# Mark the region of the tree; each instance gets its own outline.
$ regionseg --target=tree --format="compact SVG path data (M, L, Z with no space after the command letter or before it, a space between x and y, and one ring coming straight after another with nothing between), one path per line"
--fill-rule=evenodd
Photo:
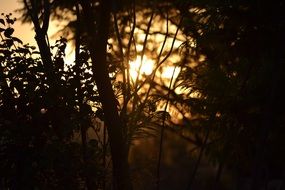
M74 137L82 127L88 127L93 125L92 120L94 113L91 109L89 102L97 99L97 94L95 90L95 84L87 70L91 69L86 50L81 49L78 68L71 66L67 68L63 68L66 43L66 39L60 38L52 48L56 53L51 57L53 69L52 72L56 80L56 85L52 85L48 77L49 75L36 48L28 45L24 45L21 40L13 36L13 26L14 21L9 14L3 20L1 17L1 46L0 50L1 64L1 86L0 90L1 96L0 112L1 140L1 166L1 182L0 186L3 190L11 188L16 189L62 189L66 188L73 189L78 189L87 182L86 175L90 179L89 183L92 184L93 188L98 188L102 186L101 182L103 170L100 160L102 148L95 140L91 140L86 143L85 151L85 155L81 154L84 148ZM82 93L83 97L79 97L79 88ZM84 84L79 82L84 80Z
M188 189L200 189L196 180L206 180L208 174L201 172L200 167L206 164L208 168L216 168L215 175L209 184L213 184L213 189L226 188L223 173L252 179L251 186L258 189L265 187L273 174L282 173L280 166L284 157L277 154L284 150L280 147L284 122L284 112L276 105L284 105L283 93L278 87L284 80L283 74L284 68L281 63L283 59L283 39L282 32L284 25L275 18L283 18L282 13L283 3L279 2L279 6L256 2L232 1L124 1L120 3L108 1L83 1L26 1L27 12L38 31L38 36L45 36L38 41L42 58L49 56L50 52L46 35L47 17L63 19L60 13L64 10L73 16L67 18L68 24L75 39L76 60L66 78L64 71L68 67L62 65L63 54L59 52L50 59L44 59L45 66L46 93L51 100L50 107L56 106L55 111L50 118L54 126L59 126L64 122L55 116L62 112L63 102L79 117L90 114L103 120L108 130L113 166L114 188L121 189L132 189L127 159L129 150L134 139L140 136L145 137L150 134L160 134L157 147L159 151L156 167L156 189L161 188L161 174L166 144L174 140L166 137L166 129L187 140L187 145L191 147L191 156ZM107 160L99 156L101 160L94 160L87 158L91 146L106 155L107 141L103 141L103 146L95 146L96 142L88 140L88 131L93 125L85 125L90 119L77 120L66 110L65 114L70 115L67 120L77 121L81 132L82 164L79 168L89 168L88 163L94 161L94 166L103 160L103 171ZM14 96L18 94L11 87L9 81L2 77L3 107L6 117L15 110ZM99 187L105 188L105 177L101 178L88 172L97 170L89 170L80 175L88 189ZM71 83L73 91L71 101L65 95L66 101L58 100L58 93ZM142 68L147 57L153 58L153 70L149 73L145 73ZM132 70L130 63L138 60L139 64L136 77L129 76ZM166 66L173 68L171 76L167 79L161 77ZM65 40L61 39L55 48L64 49ZM93 90L85 88L85 76L89 73L88 82ZM2 33L10 34L11 29L2 29ZM3 77L7 66L3 63ZM177 118L170 112L174 111L178 113ZM12 44L6 40L2 44ZM70 130L69 135L74 134L74 130ZM92 79L97 83L95 88ZM67 136L63 134L60 139ZM228 189L234 188L232 184ZM76 14L76 19L71 18ZM264 165L266 169L259 167ZM7 52L4 47L3 52ZM90 106L94 103L95 107Z
M109 77L108 67L107 62L107 54L106 50L107 48L108 32L110 20L110 1L101 1L99 5L99 10L100 14L97 19L92 13L90 2L86 1L82 1L82 7L84 18L88 28L87 33L91 37L87 43L88 48L90 52L91 59L93 63L92 65L92 69L94 77L98 90L99 96L101 100L102 106L104 112L104 116L107 127L110 140L110 145L112 157L113 164L114 182L114 188L119 190L120 189L132 189L131 180L130 181L128 162L127 158L128 158L126 143L123 138L123 128L124 126L118 112L117 103L114 92L112 88L111 81ZM95 26L94 24L95 19L98 22Z
M281 13L283 2L272 5L266 3L237 1L231 2L219 1L215 2L195 1L187 7L182 7L181 11L188 10L183 28L184 32L195 39L196 45L190 56L197 57L197 63L183 67L180 77L184 87L190 89L190 94L196 94L195 98L187 99L192 114L199 117L190 119L185 118L194 133L196 129L209 119L211 128L200 134L207 137L204 144L209 144L206 149L206 153L212 152L211 159L218 159L222 168L225 162L230 168L236 168L235 172L247 176L251 176L252 181L252 189L259 189L266 184L265 176L272 175L271 171L276 170L272 168L272 160L266 160L271 153L276 151L279 143L269 137L277 131L281 131L283 113L276 104L283 105L284 101L279 95L283 94L276 85L285 79L281 76L284 71L281 53L284 49L282 45L284 38L279 32L285 25L279 20L284 17ZM221 174L221 170L217 170L217 177ZM261 169L264 165L267 169ZM278 139L283 138L279 135ZM210 132L210 136L206 135ZM177 101L177 98L172 100Z
M140 2L137 4L127 2L121 5L115 5L116 9L113 10L115 37L118 41L119 51L123 52L124 49L127 49L126 58L125 60L123 54L118 55L120 63L122 60L122 66L111 63L107 64L106 59L110 59L115 55L106 54L105 47L107 43L108 26L101 27L100 24L104 22L99 20L102 18L107 19L110 13L100 10L106 5L98 3L99 6L89 6L90 2L81 1L82 10L75 14L81 17L81 21L85 21L89 27L80 31L80 36L77 41L88 46L93 64L93 72L94 76L100 96L100 101L104 101L103 108L107 106L108 108L104 109L104 115L110 119L105 119L106 125L108 126L111 146L115 146L112 156L115 162L121 163L120 169L115 169L117 167L114 162L114 172L117 173L117 170L124 173L114 175L123 177L128 174L122 171L128 171L126 162L127 158L127 154L134 131L142 127L135 126L142 121L146 123L151 123L143 121L142 116L146 121L149 117L156 122L156 117L161 117L160 115L155 113L155 109L144 109L151 105L151 102L157 101L155 97L148 92L144 101L140 104L138 97L139 92L142 87L148 83L142 82L136 79L132 93L128 92L131 88L128 63L132 56L137 54L136 50L132 52L130 48L134 48L133 42L134 30L137 26L135 16L137 7L143 10L146 2ZM121 111L121 118L117 117L115 113L119 113L117 106L117 102L112 91L112 86L110 85L108 64L115 65L115 68L119 68L121 73L124 75L124 82L122 83L122 89L124 97L123 105ZM44 20L40 21L42 17L56 14L57 6L62 6L56 0L50 4L46 1L39 2L31 1L29 3L25 3L26 7L23 11L30 10L30 16L32 11L35 11L34 15L40 15L38 23L44 23ZM130 34L129 42L126 47L121 44L122 38L119 36L125 34L124 32L126 25L119 26L117 18L118 14L120 17L120 21L127 20L127 22L133 22L133 28ZM144 42L144 49L141 56L142 58L147 50L147 42L150 29L155 11L152 11L151 15L153 15L148 24L148 29ZM171 49L161 61L160 58L163 54L163 46L158 59L158 64L157 68L169 57L173 47ZM78 6L76 2L71 2L63 5L63 7L70 8L70 11L74 13L72 9L74 6ZM129 8L133 11L132 15L124 15ZM115 124L120 126L115 128L115 132L111 132L113 127L110 123ZM131 120L127 117L133 114L135 118ZM128 107L131 103L133 106L130 111ZM167 35L172 35L167 31L165 39L166 42ZM105 39L104 45L102 39L104 33ZM152 75L154 77L157 70L156 68ZM124 123L120 123L122 119L126 119ZM96 21L97 25L92 25L94 21ZM126 184L123 180L116 180ZM101 12L107 15L100 16ZM98 43L89 43L98 40ZM117 143L111 143L114 139ZM148 17L149 13L147 11L146 16ZM99 2L93 2L94 5ZM78 26L75 31L79 30ZM101 66L96 69L97 65ZM27 6L31 6L28 10ZM106 8L111 9L107 5ZM101 30L105 30L100 34ZM176 37L174 36L174 42ZM154 98L149 99L152 96ZM132 111L136 114L131 113Z

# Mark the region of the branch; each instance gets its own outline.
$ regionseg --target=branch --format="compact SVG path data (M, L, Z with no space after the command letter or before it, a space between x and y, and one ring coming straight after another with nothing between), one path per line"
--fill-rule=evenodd
M162 152L164 132L166 117L166 113L169 102L170 92L170 90L167 95L167 100L164 110L163 115L163 119L161 131L160 137L159 150L158 160L157 167L156 184L156 189L159 190L160 186L160 172L161 164ZM175 75L176 66L173 71L171 79L169 85L169 89L171 89L172 83L174 79L174 73Z
M49 0L44 0L44 12L43 19L42 32L47 33L47 31L49 26L50 12L50 4Z

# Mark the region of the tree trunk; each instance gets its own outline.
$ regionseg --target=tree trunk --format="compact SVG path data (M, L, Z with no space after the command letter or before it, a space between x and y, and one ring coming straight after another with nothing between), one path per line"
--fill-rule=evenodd
M47 79L50 86L52 86L56 83L56 79L54 74L53 71L53 62L52 60L50 48L47 39L47 31L49 26L50 12L50 3L48 0L44 0L43 18L42 25L40 24L40 20L38 17L38 13L39 11L35 5L33 0L29 1L25 0L23 2L26 8L35 28L35 32L36 34L35 39L37 43L41 57L43 64L44 67L47 74Z
M81 3L84 16L89 37L88 42L88 47L93 65L92 64L92 69L94 77L97 87L103 108L105 121L108 131L110 142L111 153L113 165L113 174L114 180L113 185L115 190L128 190L132 189L131 181L129 175L128 154L126 144L123 137L123 124L119 116L117 105L117 101L112 88L111 82L109 75L106 57L107 42L109 30L110 22L110 12L111 0L104 0L100 1L100 12L98 21L95 26L90 3L88 0L82 0Z

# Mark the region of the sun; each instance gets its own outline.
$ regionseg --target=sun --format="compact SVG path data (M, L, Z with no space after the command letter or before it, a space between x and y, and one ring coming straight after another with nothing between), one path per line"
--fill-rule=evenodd
M141 58L141 56L138 56L136 59L129 62L130 68L130 74L132 81L136 81L138 79L136 78L141 79L143 75L150 75L152 73L154 66L154 61L145 57L144 56L142 61Z

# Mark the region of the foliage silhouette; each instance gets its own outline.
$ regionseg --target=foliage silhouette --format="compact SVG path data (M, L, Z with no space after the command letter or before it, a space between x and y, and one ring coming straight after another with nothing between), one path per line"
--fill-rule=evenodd
M94 126L92 118L95 113L91 110L90 101L95 105L97 95L95 85L89 72L90 68L90 64L88 61L88 54L83 47L80 51L79 67L76 73L74 64L63 68L65 56L66 39L60 38L52 48L56 52L52 58L54 67L53 71L56 81L56 85L51 88L47 78L47 72L44 68L43 64L34 47L22 43L18 38L14 37L11 31L12 23L8 22L11 16L7 15L2 25L8 28L1 30L1 108L1 189L80 189L85 182L85 175L92 177L92 184L94 188L100 188L103 169L100 162L102 155L102 148L93 140L88 141L86 153L86 162L83 162L82 148L81 144L75 137L83 125L87 128ZM83 97L78 98L79 91L81 90ZM51 94L56 91L57 97ZM5 32L9 34L5 36Z
M203 129L210 128L209 145L205 148L207 157L222 167L230 168L238 177L251 179L251 189L263 189L273 176L282 179L283 168L277 168L283 164L267 157L274 152L285 152L279 148L279 143L271 138L272 134L278 140L282 138L284 112L279 110L279 106L284 107L283 92L276 85L284 82L284 67L282 62L284 37L280 32L284 27L282 9L284 5L281 1L273 5L254 1L250 2L238 1L233 2L219 1L195 1L187 8L188 10L183 27L184 33L194 38L196 43L196 48L189 47L191 41L185 44L185 48L191 50L188 60L194 57L196 63L185 65L180 76L181 84L190 91L188 97L196 93L196 98L186 99L193 119L184 118L193 134L207 136ZM220 168L217 172L216 184L218 183L221 173ZM215 119L210 119L213 114ZM272 162L276 164L273 168ZM279 137L275 136L278 132ZM280 156L276 154L276 158Z
M40 60L28 56L36 54L27 46L15 48L13 44L21 43L20 39L13 37L12 27L0 28L3 37L1 49L1 74L2 112L1 117L4 128L3 133L3 147L13 144L22 145L19 140L12 143L9 139L22 138L21 134L32 133L27 135L31 139L40 139L45 130L49 131L45 138L58 137L50 141L58 147L64 146L59 150L53 150L59 155L69 149L69 144L76 146L68 156L82 159L77 168L64 175L58 171L61 166L56 166L53 171L63 180L57 184L57 188L84 168L89 170L79 174L75 181L89 189L106 188L106 182L111 183L110 178L106 178L106 155L108 143L105 138L117 139L117 149L111 156L120 166L113 171L116 183L129 188L131 180L128 176L127 155L132 149L139 136L142 143L147 137L159 135L158 129L175 133L170 137L161 132L161 141L157 143L159 154L158 163L152 162L141 171L135 172L131 169L131 176L141 176L132 181L136 189L153 188L152 184L139 186L138 183L152 183L159 182L157 188L165 189L167 179L162 171L167 167L164 162L169 151L165 147L173 142L177 134L180 139L187 139L186 145L191 147L189 163L188 179L182 188L195 189L245 189L247 179L252 189L269 188L270 180L284 178L284 149L282 140L284 136L284 93L281 86L284 82L284 27L283 2L279 1L271 4L255 1L188 1L184 0L168 1L124 1L119 4L111 0L108 5L104 3L106 11L102 13L101 1L79 1L52 1L49 12L52 18L68 22L61 34L66 34L68 39L75 38L76 64L66 69L64 65L64 50L66 42L64 38L60 39L54 47L57 51L52 58L52 71L54 80L48 80L50 75ZM107 123L107 127L121 126L112 136L106 137L106 126L103 127L105 140L98 147L95 140L87 143L88 127L93 126L91 118L93 115ZM130 78L130 62L140 57L142 64L145 57L149 57L155 60L153 72L149 75L144 75L140 66L136 79ZM176 66L180 71L178 77L169 83L158 76L165 66ZM104 73L105 77L95 79L97 85L108 86L108 96L99 95L93 82L95 76ZM44 27L44 1L30 1L38 4L34 5L38 11L39 22ZM72 136L81 130L82 144L74 142ZM158 179L152 174L150 182L144 179L146 173L155 173L157 167ZM167 107L179 113L182 119L178 119L168 112ZM19 122L24 122L27 127L22 129L21 133L16 133ZM33 132L34 128L29 129L34 120L42 127ZM104 101L112 102L111 108L101 107ZM143 157L153 150L148 147L148 151L136 153ZM104 72L98 68L98 62L106 67ZM162 111L157 110L160 104L166 105ZM156 44L157 35L162 35L161 41ZM15 148L4 148L4 155L8 155L7 151ZM15 21L8 17L6 22L11 24ZM93 158L88 158L89 151L95 154ZM177 61L170 58L174 55L179 55ZM207 173L202 170L206 166L211 171ZM179 47L174 46L176 40L181 42ZM29 61L22 61L22 54ZM109 124L107 114L114 116L114 121L109 115ZM26 114L31 107L34 111ZM91 103L97 107L91 109ZM40 69L32 72L31 68ZM180 163L173 162L174 167ZM75 14L78 20L72 19ZM170 26L177 30L169 30ZM4 179L11 181L13 177ZM14 160L7 157L6 161ZM4 18L0 23L5 24ZM18 121L17 117L24 118ZM122 172L121 178L117 177ZM211 175L211 180L206 178Z

